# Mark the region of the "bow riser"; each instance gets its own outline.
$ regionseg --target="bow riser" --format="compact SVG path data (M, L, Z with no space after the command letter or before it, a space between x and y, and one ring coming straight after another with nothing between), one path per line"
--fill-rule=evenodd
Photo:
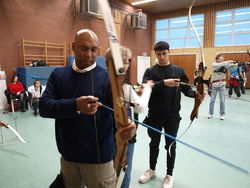
M200 61L199 66L199 75L197 79L198 84L197 86L197 90L201 96L202 95L204 94L204 83L203 78L205 71L205 69L202 61L201 63ZM190 120L193 121L195 117L196 119L198 115L198 110L200 105L202 101L199 98L198 93L195 98L195 102L194 107L192 113L191 111Z
M107 60L106 62L109 73L111 84L113 100L114 113L114 117L116 122L117 131L116 136L116 146L117 144L116 154L114 162L114 165L117 175L118 178L121 172L121 171L127 164L126 156L128 143L127 141L122 140L119 134L119 128L121 128L127 125L128 125L128 115L127 110L124 104L121 99L121 96L123 96L122 87L123 82L125 78L125 75L118 75L116 74L113 60Z
M122 85L125 79L125 75L116 75L115 70L114 64L112 60L108 60L107 62L107 66L111 83L112 93L113 98L114 114L117 126L118 126L117 128L123 127L124 125L128 125L128 115L127 110L123 103L121 99L121 96L123 96L122 87Z

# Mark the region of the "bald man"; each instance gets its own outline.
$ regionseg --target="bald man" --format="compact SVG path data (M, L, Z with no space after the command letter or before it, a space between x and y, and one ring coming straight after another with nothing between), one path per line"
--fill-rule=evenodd
M55 118L55 127L57 147L61 155L61 172L63 179L66 188L84 188L85 186L89 188L115 188L116 174L113 166L114 148L114 124L113 115L111 111L102 107L98 107L96 103L99 101L108 106L112 106L112 95L108 72L103 68L96 64L96 58L98 51L98 38L94 32L85 28L76 33L75 40L72 45L75 56L75 60L72 66L57 68L52 72L48 81L45 92L40 100L39 108L41 117ZM121 136L125 139L131 139L136 125L132 124L127 130L123 131Z

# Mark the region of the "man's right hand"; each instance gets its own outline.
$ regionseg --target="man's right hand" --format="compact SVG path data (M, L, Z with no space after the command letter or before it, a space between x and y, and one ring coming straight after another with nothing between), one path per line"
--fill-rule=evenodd
M97 97L91 96L82 96L76 99L76 103L77 111L79 111L85 114L92 115L96 113L97 112L98 104L97 106L98 99Z
M165 79L164 82L165 87L166 86L173 87L178 87L180 84L180 79Z
M145 87L152 87L150 88L154 87L154 82L152 80L148 80L147 82L142 84L144 88Z

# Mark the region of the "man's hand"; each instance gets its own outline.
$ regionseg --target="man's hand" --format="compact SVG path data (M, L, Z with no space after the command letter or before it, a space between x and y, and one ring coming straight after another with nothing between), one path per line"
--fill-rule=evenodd
M174 87L178 87L180 84L180 79L165 79L164 82L165 86Z
M229 64L234 64L238 63L238 61L232 60L227 60L229 61L225 61Z
M142 84L144 88L145 87L151 87L152 88L154 86L154 82L152 80L148 80L147 82Z
M204 99L206 94L204 93L201 95L197 90L196 95L198 95L198 99L202 102Z
M135 89L135 91L137 94L137 95L141 96L144 91L145 86L146 87L150 87L150 88L154 87L155 83L151 80L146 81L148 82L142 84L142 86Z
M136 132L136 124L133 122L129 123L129 126L125 127L123 127L119 128L118 133L119 133L121 138L125 141L128 141L132 139Z
M79 111L85 114L92 115L96 113L97 112L98 104L97 106L98 99L97 97L91 96L84 96L77 98L76 102L77 110L78 111Z

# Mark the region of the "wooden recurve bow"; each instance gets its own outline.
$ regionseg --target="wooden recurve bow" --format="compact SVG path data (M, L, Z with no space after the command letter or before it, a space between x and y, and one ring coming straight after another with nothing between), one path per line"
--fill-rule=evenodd
M106 59L107 66L109 73L111 83L113 100L114 116L115 121L117 129L116 136L116 154L114 162L114 166L117 174L117 182L116 187L120 187L123 177L127 164L126 154L127 152L128 142L123 140L120 136L119 131L124 127L129 126L128 120L128 116L127 109L124 104L123 99L123 94L122 87L125 77L125 71L122 59L119 42L118 43L118 38L116 33L115 26L109 5L107 0L98 0L99 4L105 24L107 32L109 38L109 42L112 54L112 59L111 57Z
M197 88L197 92L201 95L205 94L204 93L204 79L203 79L205 72L206 68L204 58L203 50L200 38L194 25L192 21L191 15L191 11L195 1L193 1L189 9L189 13L188 18L189 16L190 23L194 31L198 41L200 47L201 59L201 60L198 67ZM195 102L194 107L191 113L190 118L191 122L189 126L190 127L194 119L198 117L198 110L200 105L202 101L199 99L199 95L197 94L195 98Z

